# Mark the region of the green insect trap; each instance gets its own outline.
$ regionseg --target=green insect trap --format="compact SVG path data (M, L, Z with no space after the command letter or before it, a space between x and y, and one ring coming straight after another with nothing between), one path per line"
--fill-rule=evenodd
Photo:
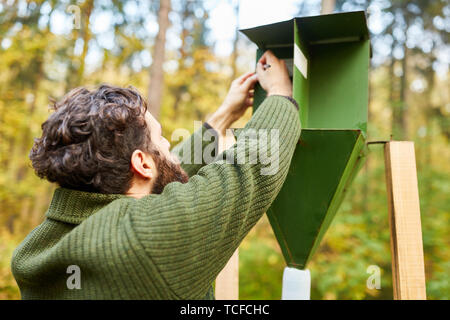
M364 160L366 152L365 144L367 128L368 96L368 76L370 53L370 44L365 15L362 11L296 18L291 20L244 30L241 31L258 46L257 61L266 50L271 50L277 57L286 61L293 84L293 96L300 106L299 115L302 127L301 137L296 149L286 181L276 199L267 213L270 222L287 264L283 278L283 299L309 299L310 285L309 271L305 269L334 217L353 179ZM254 104L255 110L267 95L260 86L256 86Z

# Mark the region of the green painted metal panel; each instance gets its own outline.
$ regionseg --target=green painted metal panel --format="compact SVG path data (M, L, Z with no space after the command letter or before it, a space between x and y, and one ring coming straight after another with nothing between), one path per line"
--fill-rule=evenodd
M351 128L360 129L365 134L367 130L368 77L370 45L368 41L357 41L359 42L337 43L311 46L311 53L312 57L310 65L310 96L307 128Z
M294 55L294 44L298 46L307 60L308 70L306 79L294 65L292 72L293 90L293 96L300 105L300 118L303 128L337 128L360 129L365 136L367 129L368 75L369 64L370 46L364 11L353 12L309 17L295 18L291 20L241 31L258 45L257 60L266 49L270 49L281 59L292 60ZM255 96L254 107L257 108L267 95L258 84L255 89Z
M257 60L267 48L272 50L278 58L285 59L290 68L290 73L293 84L293 96L300 106L299 115L302 126L302 132L299 143L294 154L286 181L267 214L288 266L304 268L313 255L337 211L359 167L363 164L366 152L365 141L367 129L368 79L370 45L364 11L296 18L284 22L248 29L242 31L258 46ZM255 110L267 95L259 85L255 89Z
M351 183L364 162L365 158L366 150L365 140L364 136L360 134L354 145L353 150L347 162L347 165L340 179L332 200L331 200L316 239L307 259L306 263L314 254L337 211L338 210Z

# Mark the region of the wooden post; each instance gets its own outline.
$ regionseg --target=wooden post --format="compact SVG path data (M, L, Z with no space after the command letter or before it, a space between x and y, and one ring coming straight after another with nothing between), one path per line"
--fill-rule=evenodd
M219 274L216 279L215 288L215 296L216 300L238 300L239 296L239 254L238 256L239 249L236 249L233 255ZM235 143L235 137L231 134L227 134L227 135L219 137L219 152L229 148Z
M391 141L386 143L385 150L386 179L389 211L389 219L391 234L392 271L393 277L394 299L399 300L426 300L425 274L421 226L418 187L416 165L414 149L414 143L407 141Z

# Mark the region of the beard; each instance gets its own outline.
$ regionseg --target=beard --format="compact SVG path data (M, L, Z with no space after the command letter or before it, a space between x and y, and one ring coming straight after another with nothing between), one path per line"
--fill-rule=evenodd
M172 182L176 182L187 183L189 179L189 177L185 171L181 167L179 164L175 163L164 157L160 157L157 162L158 175L153 185L151 192L153 194L161 194L163 191L166 185Z

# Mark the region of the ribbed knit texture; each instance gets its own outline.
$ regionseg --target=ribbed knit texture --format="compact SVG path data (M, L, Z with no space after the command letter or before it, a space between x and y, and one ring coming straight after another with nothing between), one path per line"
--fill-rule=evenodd
M255 164L233 164L217 161L207 165L182 165L191 177L186 185L176 182L166 186L162 194L146 196L138 200L124 195L108 195L84 192L60 188L56 190L44 222L32 231L14 252L12 263L13 274L20 288L23 299L212 299L212 283L243 239L274 200L286 177L292 156L300 134L300 124L297 110L288 99L278 96L273 96L266 99L239 135L245 134L248 129L279 129L279 169L274 175L261 175L261 168L268 166L259 162ZM71 265L77 265L81 271L81 289L68 289L66 282L69 276L66 269ZM245 149L247 155L256 152L257 141L251 138ZM190 143L207 129L203 128L189 138ZM236 145L224 152L232 152ZM210 142L202 143L203 148Z

